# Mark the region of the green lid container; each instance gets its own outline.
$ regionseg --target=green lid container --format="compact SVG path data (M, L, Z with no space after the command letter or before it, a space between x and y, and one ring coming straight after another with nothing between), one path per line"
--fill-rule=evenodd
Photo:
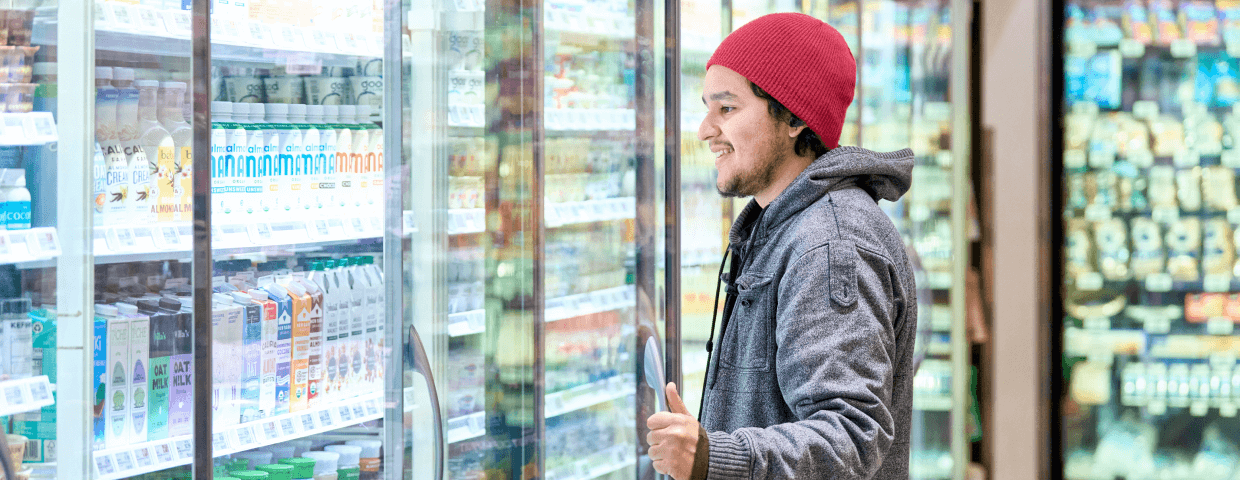
M266 472L270 475L269 480L293 480L293 466L281 464L269 464L267 465L260 465L255 467L256 470Z
M360 467L356 466L352 466L354 467L341 468L337 470L338 476L338 480L360 480Z
M231 476L239 480L271 480L270 476L267 472L257 471L235 471L230 473Z
M286 458L279 460L280 464L288 465L293 467L292 478L295 480L312 479L314 475L314 469L316 461L310 458L296 457L298 458Z
M228 463L227 471L231 472L235 470L247 470L249 467L249 461L244 459L238 459Z
M240 480L235 477L223 477L218 476L214 477L214 480Z

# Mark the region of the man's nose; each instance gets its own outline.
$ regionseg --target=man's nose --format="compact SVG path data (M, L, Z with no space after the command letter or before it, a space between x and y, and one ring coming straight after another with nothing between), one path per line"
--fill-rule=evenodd
M718 129L709 115L704 118L699 126L698 132L698 139L701 141L705 141L712 137L716 136L718 133Z

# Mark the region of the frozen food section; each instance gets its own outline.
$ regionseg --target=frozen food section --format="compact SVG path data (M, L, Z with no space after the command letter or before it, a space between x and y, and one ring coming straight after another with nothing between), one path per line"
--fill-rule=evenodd
M1234 473L1238 446L1234 425L1240 386L1234 346L1238 273L1235 251L1237 226L1236 170L1240 166L1234 105L1237 99L1237 5L1226 1L1152 2L1058 3L1057 111L1061 129L1056 137L1057 204L1063 217L1058 226L1057 308L1055 365L1062 365L1056 405L1060 416L1056 457L1062 479L1152 478L1180 473L1197 478L1226 478Z

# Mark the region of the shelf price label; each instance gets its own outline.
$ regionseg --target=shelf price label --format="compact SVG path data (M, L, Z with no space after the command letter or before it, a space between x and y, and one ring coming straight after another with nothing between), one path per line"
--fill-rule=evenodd
M138 467L149 467L153 464L151 451L149 446L139 448L134 451L136 458Z
M159 463L168 463L174 461L172 449L169 443L164 443L155 446L155 454Z
M137 6L138 17L143 24L158 29L158 27L164 27L164 23L159 18L157 13L153 8L145 6ZM166 34L168 33L165 26L164 32L157 32L157 34Z
M192 459L194 451L193 450L193 445L191 440L180 440L176 442L176 448L179 458L184 459Z
M366 417L364 408L362 404L356 404L352 407L355 420L356 419L360 419Z
M308 432L312 431L316 429L315 421L312 415L307 413L300 416L300 420L302 427L302 432Z
M1229 274L1206 274L1203 279L1203 289L1207 292L1220 293L1230 291L1232 276Z
M377 400L372 399L366 403L367 413L370 415L379 415L379 410L377 406Z
M1171 290L1174 282L1171 276L1165 273L1159 273L1147 276L1145 283L1146 290L1152 292L1167 292Z
M284 437L292 437L297 433L295 425L291 418L285 418L280 420L281 431Z
M1219 404L1219 412L1220 416L1227 418L1231 418L1237 416L1237 405L1230 401L1225 401Z
M269 442L278 440L281 436L278 430L277 422L273 421L269 421L262 424L261 429L266 440Z
M1084 291L1098 291L1103 285L1103 280L1100 274L1096 272L1087 272L1076 275L1075 284L1077 290Z
M138 27L137 22L137 15L132 5L117 3L112 3L113 16L118 29L122 31Z
M238 441L238 447L244 447L254 444L257 440L251 427L243 427L236 430L236 434Z
M1127 58L1136 58L1144 55L1145 45L1137 40L1131 39L1124 39L1119 44L1118 48L1121 55Z
M113 459L111 455L97 455L95 458L95 462L97 473L101 476L111 475L117 472L113 463Z
M115 454L116 464L119 472L124 472L135 469L135 465L130 451L124 451Z
M1193 41L1186 39L1176 39L1170 45L1170 49L1172 56L1180 58L1186 58L1195 56L1197 52L1197 46Z
M338 409L339 416L343 422L351 422L353 419L352 414L349 408L345 406L340 406Z
M1231 335L1234 330L1235 323L1230 318L1222 317L1218 317L1216 318L1210 318L1207 322L1206 329L1208 334L1213 335Z
M335 422L333 421L331 413L329 409L325 409L319 412L319 422L322 426L327 427L333 426Z
M270 40L271 36L269 28L267 25L261 22L249 22L248 28L250 41L256 45L261 46L267 44Z
M225 452L231 450L231 443L227 437L223 432L217 432L213 434L212 443L212 447L215 452Z
M364 235L365 230L361 219L356 217L352 218L350 223L352 227L354 232L359 236Z
M256 223L248 226L247 229L251 242L255 244L267 244L271 242L273 236L271 226L266 223Z

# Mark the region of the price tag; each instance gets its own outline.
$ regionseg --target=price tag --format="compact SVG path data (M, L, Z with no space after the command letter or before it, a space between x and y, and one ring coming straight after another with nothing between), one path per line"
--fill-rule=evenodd
M285 418L280 420L280 426L284 437L292 437L297 433L294 422L290 418Z
M1171 290L1173 285L1173 280L1170 274L1162 273L1148 275L1145 281L1145 290L1152 292L1167 292Z
M5 402L11 405L20 405L25 403L20 386L18 385L5 386L4 393Z
M1197 167L1200 163L1200 156L1197 151L1189 149L1183 149L1176 152L1174 156L1174 163L1177 167L1186 168Z
M1184 58L1196 56L1197 50L1197 45L1190 40L1186 39L1176 39L1170 45L1170 50L1173 57Z
M142 447L134 451L136 458L136 462L139 467L150 467L153 463L153 455L151 454L150 447Z
M254 21L256 22L249 22L248 27L249 38L254 45L262 46L270 42L271 35L268 27L265 23Z
M300 419L301 423L303 432L307 432L312 431L316 429L316 427L313 416L310 414L301 414Z
M120 452L114 455L118 471L123 472L134 470L135 465L130 451L123 451L125 452Z
M231 444L226 435L222 432L213 433L212 447L215 452L225 452L231 450Z
M274 33L276 42L286 48L293 49L300 49L300 47L304 47L304 43L296 32L290 25L284 24L274 25Z
M159 238L166 248L172 249L177 248L181 245L181 238L176 228L169 226L164 226L159 228L159 232L155 235Z
M307 224L308 233L319 238L325 238L329 236L330 232L326 221L322 219L317 219Z
M351 219L351 225L353 229L356 234L360 235L364 234L364 226L360 218L355 217Z
M1231 418L1237 416L1237 405L1234 403L1229 401L1225 401L1219 404L1219 413L1221 417Z
M1077 275L1075 283L1076 289L1082 291L1095 291L1101 289L1103 285L1103 279L1101 275L1096 272L1085 272Z
M1086 159L1087 161L1084 151L1076 149L1064 151L1063 163L1064 161L1064 167L1068 169L1078 169L1085 168L1087 164Z
M0 256L4 255L8 255L11 253L10 246L10 242L8 236L0 233Z
M355 404L353 407L354 418L359 419L366 417L365 412L363 405L359 404Z
M1138 41L1131 39L1123 39L1119 44L1118 49L1122 56L1126 58L1136 58L1144 55L1145 45Z
M379 415L379 410L376 404L376 400L372 400L366 403L366 407L368 415Z
M333 52L337 50L331 40L325 32L319 29L307 29L305 33L307 45L316 52L325 53Z
M339 406L338 409L339 416L343 422L351 422L353 418L352 419L352 414L349 408L345 406Z
M1100 204L1094 204L1087 206L1085 212L1085 218L1092 221L1098 222L1110 220L1112 217L1112 210L1109 206Z
M383 228L383 223L381 219L377 217L370 217L370 223L371 229L377 232L382 232ZM470 218L473 218L472 214Z
M268 442L278 440L280 437L276 421L268 421L261 425L262 431L264 436Z
M112 457L109 455L95 455L95 461L97 473L101 476L115 474L116 470L114 466Z
M345 32L344 36L346 51L350 53L358 52L362 50L355 34L349 32Z
M1148 318L1144 321L1143 328L1147 333L1156 334L1164 334L1169 332L1171 323L1170 319L1164 316L1153 317Z
M180 440L175 443L178 456L182 459L192 459L194 454L192 441L188 440Z
M236 430L236 433L239 447L244 447L256 443L257 441L251 427L244 427Z
M322 426L327 427L331 427L334 423L330 411L325 409L319 412L319 422Z
M1234 323L1230 318L1222 317L1217 317L1215 318L1210 318L1207 322L1206 329L1208 334L1213 335L1231 335L1234 330Z
M116 227L112 230L115 240L112 250L129 250L134 248L136 244L134 233L130 228L120 227Z
M159 463L168 463L174 460L171 446L166 443L155 446L155 452L156 456Z
M1229 292L1231 289L1231 284L1232 276L1228 274L1206 274L1203 279L1203 289L1207 292L1216 292L1214 293Z
M1077 40L1069 43L1069 55L1083 57L1091 57L1096 54L1097 46L1095 42L1088 40Z
M265 223L250 224L247 229L251 240L254 244L267 244L272 242L272 231L270 225Z
M133 5L117 3L112 3L112 8L113 14L116 24L120 27L118 30L122 31L133 28L137 28L138 17Z
M1167 224L1173 223L1179 220L1180 211L1176 208L1161 207L1152 209L1151 216L1152 219L1157 222Z

